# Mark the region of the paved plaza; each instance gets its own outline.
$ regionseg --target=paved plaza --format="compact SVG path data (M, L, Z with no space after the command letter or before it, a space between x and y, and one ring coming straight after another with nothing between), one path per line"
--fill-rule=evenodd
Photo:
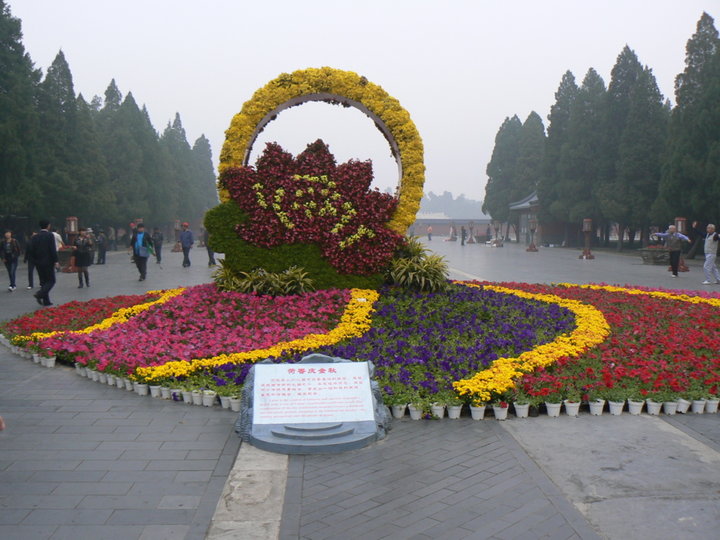
M8 426L0 435L0 539L315 539L582 539L716 539L720 525L720 417L716 415L638 416L564 417L474 421L465 416L458 420L426 421L396 420L387 438L369 447L337 455L289 456L267 453L241 443L233 431L235 413L144 397L77 376L71 367L43 368L0 348L0 412ZM427 246L448 259L452 278L509 281L630 284L705 291L700 260L689 261L690 271L673 280L664 267L642 265L639 256L597 251L594 261L578 260L578 250L550 248L527 254L522 246L507 244L503 249L434 239ZM91 267L91 289L78 289L75 275L61 274L51 297L54 303L208 282L211 278L204 250L193 250L191 268L181 268L181 254L165 252L163 266L150 263L147 281L140 282L126 252L109 252L107 265ZM26 288L25 265L20 265L16 292L0 294L3 320L39 308ZM3 274L0 285L5 291L8 278Z

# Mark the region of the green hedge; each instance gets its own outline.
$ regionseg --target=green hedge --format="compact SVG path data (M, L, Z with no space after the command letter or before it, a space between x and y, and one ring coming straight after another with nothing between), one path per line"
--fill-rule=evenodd
M210 235L209 245L214 251L225 254L225 264L234 272L249 272L260 267L269 272L280 273L293 266L301 267L308 275L316 289L341 288L362 288L377 289L383 282L383 275L379 273L368 276L360 276L340 274L324 259L318 246L311 244L288 244L269 249L255 246L239 238L234 227L247 221L247 217L234 201L227 201L206 212L204 224Z

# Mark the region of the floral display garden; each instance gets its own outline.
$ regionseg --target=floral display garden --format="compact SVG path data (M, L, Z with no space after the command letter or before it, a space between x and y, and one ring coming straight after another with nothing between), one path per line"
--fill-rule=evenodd
M221 157L219 185L222 203L205 215L211 248L226 255L214 283L62 305L41 310L1 324L2 340L16 352L48 365L74 365L80 375L140 393L190 403L239 408L241 390L252 364L261 360L294 363L311 352L372 363L385 402L399 418L408 408L412 418L456 416L467 406L473 418L481 419L490 405L496 418L505 418L511 407L519 418L545 411L550 415L577 415L582 407L601 415L606 402L612 414L649 412L717 412L720 387L720 293L687 293L602 285L448 282L446 264L404 233L415 218L423 185L422 142L408 113L380 87L353 73L325 68L283 74L258 91L232 121ZM373 119L390 143L400 168L400 183L394 196L371 189L372 163L352 160L339 166L323 141L317 141L296 157L270 143L253 168L246 161L257 133L283 109L309 100L324 101L357 107Z
M509 408L510 403L523 416L523 404L538 406L552 414L552 404L591 404L597 399L629 405L647 400L649 413L653 404L694 404L694 411L717 410L717 397L720 392L720 297L716 294L680 294L676 292L599 285L492 283L456 282L442 293L408 292L396 287L373 290L326 290L284 297L219 291L214 284L66 304L41 310L5 323L1 332L14 346L44 356L55 355L59 362L112 377L113 384L134 389L144 385L174 390L178 401L182 391L202 390L225 397L237 397L251 364L266 357L278 362L294 362L311 351L375 363L376 376L388 405L412 405L429 418L433 405ZM156 395L174 396L169 390Z

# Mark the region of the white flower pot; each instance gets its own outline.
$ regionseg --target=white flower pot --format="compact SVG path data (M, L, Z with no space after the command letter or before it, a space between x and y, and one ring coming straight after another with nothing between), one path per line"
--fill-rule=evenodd
M230 407L230 397L228 396L220 396L220 400L221 406L224 409L229 409Z
M620 402L616 401L608 401L610 413L612 415L621 415L624 407L625 402L624 401Z
M663 402L663 412L667 415L675 415L677 410L677 403L678 402L674 401Z
M396 405L392 405L391 410L392 408L392 414L393 418L399 419L404 417L407 406L407 404L394 404Z
M493 410L494 416L498 421L506 420L508 412L509 407L492 406Z
M183 400L183 394L181 389L174 388L176 389L170 389L170 398L174 401L178 402Z
M705 412L708 413L717 413L718 409L718 405L720 404L720 400L714 399L709 399L707 400L706 401L705 408Z
M111 374L108 374L107 377L106 381L109 386L115 386L115 376Z
M240 412L241 406L241 398L230 398L230 409L234 412Z
M517 418L528 418L529 414L529 410L530 404L528 403L521 404L519 403L514 403L515 414Z
M704 413L706 404L706 400L702 399L704 400L693 400L692 402L691 409L692 413L699 414L700 414Z
M146 396L148 393L148 385L143 383L135 382L133 386L134 386L134 390L138 395L142 396Z
M409 404L408 407L409 412L412 420L420 420L422 417L422 412L423 414L422 408L414 406L413 404Z
M644 405L644 401L638 401L628 400L628 410L631 415L637 415L641 414Z
M559 417L562 405L562 403L555 403L545 402L546 409L548 417Z
M461 415L462 409L462 405L451 405L447 406L448 418L453 419L459 419Z
M116 387L120 389L124 389L125 387L125 380L123 377L117 376L115 378Z
M98 372L98 382L100 382L102 384L106 384L107 382L107 374L103 372Z
M191 392L192 398L192 403L195 405L202 406L203 402L203 396L202 392L198 391L193 391Z
M660 402L656 402L650 399L646 399L647 410L648 414L653 415L659 415L660 412L662 408L662 403Z
M601 415L603 411L605 403L605 400L600 399L598 400L593 400L589 402L590 410L591 415Z
M164 399L170 399L170 389L169 387L161 386L160 390L161 398Z
M95 370L88 370L90 374L90 377L92 381L97 382L99 379L99 373Z
M125 386L125 390L129 391L133 391L134 389L134 385L132 380L126 378L124 381Z
M444 418L445 412L445 405L441 404L432 404L431 407L431 412L433 416L441 419Z
M483 420L486 408L486 406L485 405L477 406L472 406L471 404L470 408L471 414L471 418L474 420Z
M150 385L149 388L151 397L155 398L159 398L160 396L160 385Z
M54 368L56 364L56 356L52 355L54 356L47 357L45 361L45 367L50 368Z
M192 392L188 390L182 390L183 403L188 404L188 405L193 404L193 399Z
M33 363L37 363L35 364L41 363L41 356L35 353L31 355L33 356L32 357Z
M569 416L577 417L579 414L579 410L581 403L578 401L572 401L564 400L565 413Z
M87 376L86 375L86 371L85 368L82 364L78 363L75 363L74 366L77 374L83 377Z
M689 409L691 405L691 401L680 398L677 401L677 413L684 414L686 414Z
M216 395L217 395L215 391L204 391L202 397L202 402L203 406L210 407L214 405L216 399Z

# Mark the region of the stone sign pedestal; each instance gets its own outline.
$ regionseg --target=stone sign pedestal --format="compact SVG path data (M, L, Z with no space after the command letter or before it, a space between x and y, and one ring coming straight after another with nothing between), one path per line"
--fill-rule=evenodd
M314 354L303 358L298 364L276 364L266 361L257 364L251 369L243 389L241 413L236 423L236 431L243 440L263 450L288 454L334 453L363 447L384 437L390 426L391 418L389 410L383 405L377 383L371 380L373 365L368 362L356 362Z

